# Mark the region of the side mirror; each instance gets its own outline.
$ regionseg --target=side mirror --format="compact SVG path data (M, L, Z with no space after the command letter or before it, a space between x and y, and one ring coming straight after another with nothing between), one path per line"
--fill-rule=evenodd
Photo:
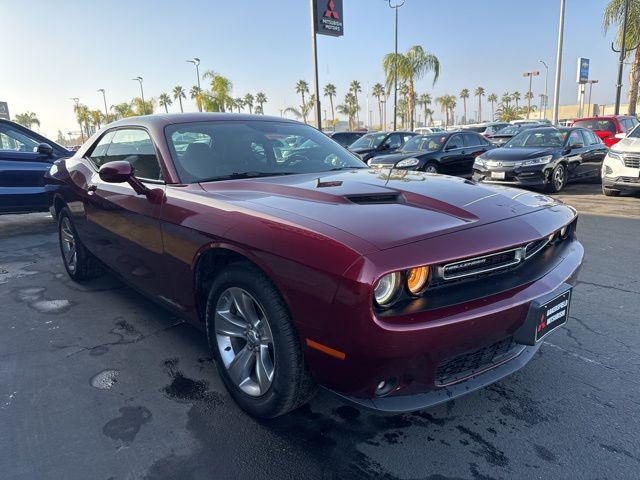
M383 150L388 150L390 148L389 144L383 143L378 148L378 150L382 151Z
M128 161L112 161L101 166L99 170L99 176L104 182L111 183L123 183L127 182L134 177L134 168Z
M627 134L628 133L621 132L623 133L619 133L615 134L615 138L622 139L626 138Z
M36 153L43 156L50 157L53 155L53 147L50 145L46 143L39 143L37 147L35 149L35 153Z

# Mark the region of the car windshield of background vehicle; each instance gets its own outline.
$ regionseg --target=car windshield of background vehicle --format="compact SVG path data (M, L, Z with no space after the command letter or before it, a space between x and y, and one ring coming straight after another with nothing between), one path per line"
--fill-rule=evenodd
M381 144L386 137L386 134L368 134L361 137L356 141L352 144L350 148L376 148L381 145Z
M640 126L636 126L636 128L635 128L628 133L627 136L629 138L640 138Z
M18 131L12 128L3 126L0 129L0 150L5 151L9 151L31 153L35 151L39 143Z
M334 170L356 168L368 168L362 161L315 129L307 126L293 123L261 121L220 121L216 122L200 122L170 125L165 128L165 133L175 166L182 181L186 183L252 177L324 172Z
M436 151L441 149L446 139L447 138L441 135L433 134L435 135L415 136L409 139L402 148L401 151L405 152L426 151Z
M594 119L592 120L582 120L576 121L573 125L574 127L587 128L591 130L598 131L609 131L612 135L616 135L616 127L613 121L604 119L598 120Z
M495 135L506 136L510 135L514 135L521 131L522 131L522 129L516 126L507 126L495 132Z
M519 133L506 143L503 148L542 148L559 147L563 146L569 131L556 130L558 129L544 130L534 129Z

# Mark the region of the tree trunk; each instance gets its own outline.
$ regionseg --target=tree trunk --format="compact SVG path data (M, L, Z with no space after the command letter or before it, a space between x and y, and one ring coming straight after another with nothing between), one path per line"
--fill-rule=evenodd
M301 92L302 101L301 112L303 116L303 120L305 124L307 123L306 114L306 108L304 92Z
M628 115L632 116L636 116L636 107L638 100L638 89L640 78L640 48L636 48L634 57L629 77L629 96Z
M495 113L494 106L494 102L491 102L492 112L492 120L495 120Z
M383 122L383 114L382 105L380 97L377 97L379 110L380 128L383 132L384 131Z
M481 122L482 122L482 118L481 101L481 95L479 95L478 98L478 121Z
M333 101L333 96L331 95L329 95L330 101L331 110L332 114L332 122L335 129L335 115Z
M415 98L415 94L414 87L413 78L409 78L408 87L408 105L407 107L409 119L409 130L412 131L414 130L414 120Z
M354 94L356 103L356 127L359 128L359 107L357 91L354 90Z
M466 102L466 98L463 98L463 106L464 118L464 122L462 123L466 124L467 122L467 113Z

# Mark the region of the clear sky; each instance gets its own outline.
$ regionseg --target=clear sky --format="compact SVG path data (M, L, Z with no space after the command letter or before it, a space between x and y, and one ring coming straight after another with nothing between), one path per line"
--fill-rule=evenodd
M196 82L194 67L184 61L191 56L202 58L201 70L211 69L232 79L235 97L263 90L268 98L264 113L278 115L281 108L301 103L293 90L297 79L305 79L312 85L309 0L183 0L179 1L149 0L72 1L68 0L0 0L0 100L9 102L11 115L34 110L42 123L40 130L53 138L59 129L66 133L76 128L70 97L78 97L91 108L104 108L97 88L106 88L108 105L129 100L139 94L139 85L130 78L144 76L145 97L155 97L179 84L188 90ZM408 0L400 10L399 48L401 52L418 43L441 59L441 77L434 87L430 76L420 81L416 90L437 96L448 93L457 95L462 88L485 87L487 93L526 92L528 83L521 73L528 70L542 70L534 82L535 97L544 89L544 70L538 59L549 63L549 90L552 94L560 0ZM393 13L385 0L344 0L345 36L338 38L318 36L320 83L334 82L341 101L351 80L358 79L364 88L383 81L382 56L393 50ZM583 56L591 59L591 77L601 81L593 89L593 103L614 102L617 56L609 49L613 34L604 35L601 22L606 0L567 0L560 104L576 103L576 57ZM470 101L469 116L476 110L476 101ZM186 100L186 110L196 110L191 100ZM377 108L372 100L370 108L377 120Z

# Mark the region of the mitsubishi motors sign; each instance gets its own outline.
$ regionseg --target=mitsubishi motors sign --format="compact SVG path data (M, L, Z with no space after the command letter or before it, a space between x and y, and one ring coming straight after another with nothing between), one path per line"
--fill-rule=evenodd
M315 27L315 32L318 34L334 36L343 36L343 0L314 0L315 8L314 7Z

